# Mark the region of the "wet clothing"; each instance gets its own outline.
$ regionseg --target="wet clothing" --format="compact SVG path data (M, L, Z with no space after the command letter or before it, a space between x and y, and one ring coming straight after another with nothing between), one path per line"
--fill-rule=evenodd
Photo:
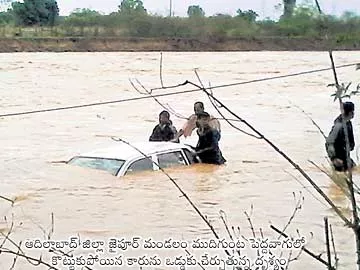
M334 124L326 140L326 144L325 145L327 153L332 162L336 158L343 161L343 166L334 166L336 171L346 171L348 168L347 163L346 146L346 142L345 135L342 124L342 116L340 115L335 119ZM352 124L351 121L347 121L346 124L348 135L349 141L350 151L354 150L355 144ZM352 168L355 165L354 160L350 159Z
M196 129L196 124L197 118L196 114L194 114L190 116L189 119L184 125L182 129L184 133L184 136L185 138L191 136L192 132ZM219 139L220 141L221 133L221 128L219 120L212 116L210 116L210 120L209 123L210 127L217 130L218 132Z
M151 135L149 139L149 141L170 141L175 138L176 133L177 135L177 131L176 129L173 125L169 123L170 124L161 125L159 124L155 126Z
M206 129L203 134L198 132L199 139L196 148L196 152L203 150L205 150L205 151L198 153L199 159L200 158L202 163L216 164L219 165L224 164L226 161L224 157L223 157L218 143L219 139L219 134L218 130L211 128Z

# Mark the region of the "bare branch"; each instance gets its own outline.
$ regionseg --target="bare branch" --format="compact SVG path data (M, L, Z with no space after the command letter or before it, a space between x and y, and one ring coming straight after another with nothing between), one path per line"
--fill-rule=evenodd
M296 107L297 108L301 111L310 119L312 123L319 131L326 140L326 136L318 124L314 121L312 117L301 108L298 106L294 104L289 100L289 103L293 105L292 106Z
M152 97L163 109L170 111L170 109L163 105L156 97L152 95L152 90L148 90L140 81L136 79L137 82L142 88L145 92L145 93L139 90L131 80L130 81L131 84L135 90L139 93L144 95L148 95ZM182 115L177 113L172 109L171 109L173 114L177 117L183 119L188 119Z
M303 198L302 194L300 190L300 197L298 201L296 201L296 196L294 192L293 194L295 202L295 206L294 210L287 223L282 231L284 233L295 217L297 212L302 209L302 204L304 201L304 196ZM278 238L279 239L280 239L282 235L280 234Z
M295 255L295 257L290 260L292 261L294 261L298 260L302 253L303 253L304 249L300 249L299 253L298 253L296 257Z
M354 191L354 185L352 177L352 162L350 156L350 147L349 136L347 126L345 120L345 116L342 99L342 94L347 92L350 86L349 83L347 87L344 84L340 85L338 79L335 64L333 57L332 51L333 50L329 49L329 55L333 72L335 85L337 90L335 94L334 102L337 98L339 100L340 110L342 117L342 131L343 129L346 145L346 162L348 170L346 174L347 174L348 180L347 182L350 194L350 199L352 206L353 222L352 226L354 233L356 242L356 246L357 260L358 269L360 269L360 219L358 213L358 209ZM320 14L322 15L323 13L320 7L318 0L315 0ZM325 38L328 39L327 33ZM356 93L360 89L357 89ZM350 95L347 96L350 97Z
M197 263L200 267L201 269L205 270L205 269L198 261ZM191 254L186 248L185 251L188 255L192 255Z
M6 235L4 235L1 231L0 234L4 236L4 240L3 241L0 245L0 249L1 248L5 245L6 241L10 240L9 239L9 237L12 232L14 224L13 220L11 223L11 225Z
M325 232L326 247L327 253L328 265L328 269L331 270L332 268L331 257L330 244L329 235L329 231L328 218L326 217L324 218Z
M219 113L223 120L225 120L230 126L239 131L251 137L258 139L262 139L262 137L260 135L259 137L249 133L235 126L227 119L225 117L218 108L223 107L219 104L217 105L215 100L212 97L212 90L210 87L211 94L209 95L208 96L209 100L218 113ZM206 89L205 88L201 80L199 75L195 69L195 73L202 86L202 89Z
M11 270L13 270L17 261L18 257L19 258L18 254L17 256L15 256L13 263L10 269ZM22 242L21 243L20 241L19 246L18 253L20 251Z
M231 233L230 232L229 228L227 223L226 214L223 210L220 210L219 215L220 213L220 217L222 220L226 230L232 242L233 240L234 242L234 239ZM240 257L241 255L241 254L240 250L236 250L236 252L237 252ZM234 227L232 226L233 231L234 231Z
M312 252L307 249L308 248L303 247L302 248L304 251L306 253L323 264L327 266L328 266L328 263L322 259L321 258L321 253L320 255L316 255ZM282 232L278 229L272 225L270 225L271 230L272 229L286 238L289 238L286 234ZM331 268L331 270L336 270L333 268Z
M193 208L196 212L206 224L217 239L220 239L217 233L214 228L208 220L206 216L205 217L192 201L179 185L177 183L174 178L171 177L157 162L153 161L151 157L148 156L136 147L131 144L128 142L120 138L113 138L115 137L111 138L115 141L122 142L128 145L138 152L146 158L148 159L159 168L160 171L167 176L167 177L175 186L181 194L188 202ZM229 256L231 255L230 254L227 250L223 251Z
M229 237L232 241L234 240L232 234L231 234L227 223L226 214L223 210L220 210L219 212L221 220L222 220L226 230L229 236Z
M284 170L285 174L286 173L299 183L306 191L308 191L309 194L313 196L313 198L317 200L320 203L326 207L328 207L325 203L318 199L306 186L295 176L288 172Z
M13 250L4 249L0 249L1 253L5 253L15 255L19 257L21 257L27 259L29 261L33 261L33 263L31 263L35 266L42 265L49 267L49 269L57 270L61 270L45 262L41 259L41 256L39 259L29 256L23 254L19 252L11 251Z
M329 179L331 179L334 184L338 187L349 200L351 200L351 195L348 189L346 189L328 173L315 163L313 161L309 160L308 160L309 162L326 175L327 175ZM357 209L360 210L360 209L357 205ZM356 186L355 183L354 185Z
M27 215L21 207L21 210L24 216L25 216L35 225L42 231L44 239L46 240L47 238L47 233L45 228L40 224L36 222L29 216L27 216Z
M338 263L339 259L337 255L336 249L335 245L333 232L332 230L332 226L330 223L330 228L331 240L334 253L335 259L335 268L339 267L338 266Z
M256 238L256 234L254 229L253 224L251 220L252 211L253 209L253 205L251 205L251 210L250 217L246 211L244 211L244 213L246 216L250 226L252 233L254 238Z
M12 205L14 205L15 201L0 195L0 199L7 200L5 201L11 202Z
M205 89L198 85L194 83L187 81L188 83L193 85L204 91L207 95L212 97L215 100L225 109L234 116L240 120L244 123L256 133L260 136L278 153L282 156L297 170L303 175L306 180L310 182L319 194L328 202L338 215L345 223L348 226L353 227L352 223L348 220L336 206L328 197L315 183L309 175L297 164L288 156L275 145L268 139L245 120L241 118L225 106L220 100L216 98L212 95Z
M51 216L51 229L49 231L48 235L48 239L49 241L54 232L54 214L52 211Z
M293 252L294 251L290 250L287 264L285 270L288 270L289 268L289 266L292 260L291 261L291 257Z

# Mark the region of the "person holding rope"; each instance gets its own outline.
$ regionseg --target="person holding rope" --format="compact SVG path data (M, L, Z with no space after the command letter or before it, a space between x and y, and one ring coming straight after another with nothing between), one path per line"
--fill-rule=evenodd
M334 124L326 140L326 144L325 145L327 153L336 171L344 172L348 170L347 158L349 158L351 163L351 169L355 166L355 162L350 158L350 153L346 154L346 140L344 130L342 124L343 116L345 121L349 140L350 151L354 150L355 144L352 124L351 120L354 116L354 104L351 102L344 102L343 105L343 115L341 114L334 120Z
M173 141L179 141L179 139L183 134L185 138L191 136L192 132L197 128L196 124L198 119L198 115L204 112L204 106L203 102L194 102L194 114L192 114L184 125L183 128L179 130L179 131L176 135ZM218 132L218 140L220 140L221 136L221 129L220 122L215 117L211 116L210 117L209 124L212 128L217 130Z

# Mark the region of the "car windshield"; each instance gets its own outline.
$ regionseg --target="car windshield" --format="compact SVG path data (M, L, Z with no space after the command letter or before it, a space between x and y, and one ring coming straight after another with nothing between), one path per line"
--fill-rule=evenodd
M109 172L113 175L116 176L117 172L121 168L125 161L124 160L112 159L101 158L87 157L74 157L67 163L69 164L78 166L86 168L89 168L101 170Z

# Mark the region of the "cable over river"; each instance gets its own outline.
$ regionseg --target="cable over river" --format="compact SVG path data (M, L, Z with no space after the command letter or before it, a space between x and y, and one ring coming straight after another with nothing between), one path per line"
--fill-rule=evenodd
M198 238L206 240L214 238L210 230L164 174L160 172L152 172L120 178L116 178L104 172L70 166L52 161L66 160L79 153L116 144L110 136L116 136L130 142L147 141L162 109L152 98L126 102L0 118L1 160L0 195L16 200L14 206L0 198L0 215L8 219L0 219L0 232L6 233L13 219L14 224L11 236L14 241L37 239L44 240L44 231L56 240L67 240L73 237L102 240L138 237L163 241L170 238L191 243ZM298 239L297 229L307 240L306 248L317 254L326 253L323 216L328 216L334 235L340 269L354 269L356 262L354 234L305 180L277 153L264 142L237 131L222 120L220 147L227 162L226 166L197 165L185 168L166 170L210 222L221 238L228 238L228 233L221 218L220 211L225 212L228 226L240 227L240 235L251 238L253 233L245 212L250 215L255 234L260 238L260 229L267 238L275 241L279 235L270 228L271 224L282 230L288 222L302 195L305 199L285 233ZM160 53L156 52L144 53L24 53L0 54L0 115L139 97L139 93L130 85L129 78L137 79L148 89L160 87L159 66ZM298 106L307 112L327 135L339 112L338 103L333 101L334 88L326 86L333 82L332 70L214 89L213 94L237 114L248 121L285 152L308 173L350 220L351 204L339 188L308 160L312 161L329 171L323 137ZM172 53L163 53L163 82L165 86L180 84L187 80L197 82L194 72L196 68L205 86L229 84L331 67L327 52L236 52ZM204 101L206 111L215 116L219 116L203 92L198 91L170 96L157 97L159 101L168 105L179 114L187 116L193 113L193 102ZM290 269L325 269L324 265L304 253L290 265ZM339 82L353 82L354 89L360 81L360 72L352 66L338 69ZM336 66L360 62L360 52L334 52ZM357 112L358 97L354 97L355 116L353 120L356 148L359 144L359 118ZM9 254L0 254L0 269L9 269L13 261ZM195 89L190 84L178 89L155 90L152 94L161 95L169 92ZM19 258L14 269L40 269ZM168 255L186 255L186 251L161 250L158 257L164 258ZM171 119L179 130L184 122L172 114ZM27 250L28 254L39 258L40 250ZM184 141L194 145L197 138L195 134ZM201 258L201 253L189 247L188 252ZM246 132L252 132L238 122L232 122ZM45 259L51 262L51 254L42 250ZM353 180L359 185L359 172L355 171ZM150 269L171 269L165 266L157 266ZM355 150L351 155L357 163ZM226 257L225 252L219 251L219 255Z

